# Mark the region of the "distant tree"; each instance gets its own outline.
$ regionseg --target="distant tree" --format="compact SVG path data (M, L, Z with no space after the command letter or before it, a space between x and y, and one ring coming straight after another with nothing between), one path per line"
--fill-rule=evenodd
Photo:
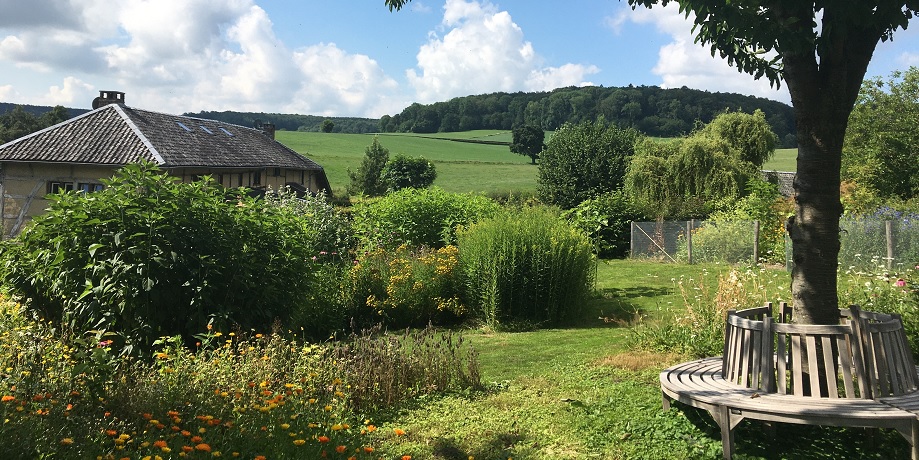
M40 122L35 116L30 113L25 111L22 106L16 106L14 109L0 116L0 143L5 143L39 130L43 127Z
M558 129L547 144L540 156L537 187L537 194L543 202L567 209L574 207L583 201L621 188L626 169L632 155L635 142L639 135L634 129L622 129L601 120L594 122L586 122L575 125L566 123Z
M704 126L700 133L713 135L725 141L737 150L741 160L749 162L758 168L771 158L778 143L778 138L766 120L765 115L761 110L757 109L752 115L738 111L734 112L726 112L717 116L712 122Z
M327 119L325 119L321 124L320 130L324 133L330 133L333 131L335 124L331 120Z
M399 154L387 162L381 174L382 181L390 192L408 188L414 188L418 189L425 188L431 185L436 178L436 170L434 164L422 157L414 158L409 157Z
M348 193L352 195L382 196L387 192L387 186L383 181L381 176L384 168L389 160L389 150L385 148L379 143L379 139L375 136L371 145L365 149L365 155L359 168L356 172L348 170L350 181L348 188Z
M850 117L843 149L842 166L842 178L868 188L879 198L897 197L905 200L919 196L919 132L916 128L919 123L919 68L911 67L906 72L893 72L887 81L877 78L865 81Z
M512 135L512 142L509 148L511 152L530 157L533 165L535 163L545 146L544 143L545 133L541 128L530 125L524 125L514 129Z

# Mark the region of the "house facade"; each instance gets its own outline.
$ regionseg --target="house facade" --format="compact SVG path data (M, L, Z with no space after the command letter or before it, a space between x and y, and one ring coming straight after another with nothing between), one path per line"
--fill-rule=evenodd
M122 166L143 161L156 163L165 172L188 183L208 175L225 187L245 187L256 190L291 188L298 192L332 192L322 166L275 141L273 125L255 129L204 119L172 115L133 108L124 104L124 92L102 91L93 103L94 110L0 146L0 203L3 239L17 235L27 221L47 208L46 195L63 189L91 192L104 188L101 179L111 177Z

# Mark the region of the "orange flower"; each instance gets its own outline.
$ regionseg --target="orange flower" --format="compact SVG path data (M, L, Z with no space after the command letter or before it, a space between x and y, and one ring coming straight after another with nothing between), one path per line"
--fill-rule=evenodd
M204 443L200 443L195 446L195 450L206 452L211 452L211 448L208 444Z
M190 452L191 452L195 449L191 446L187 446L187 445L181 447L182 451L187 453Z
M72 438L62 438L60 442L61 445L66 446L72 445L74 442Z
M320 443L326 443L330 441L330 438L326 436L322 435L317 438Z
M259 455L255 457L254 460L267 460L265 456L261 455Z
M370 446L367 446L363 447L364 452L369 453L370 453L374 452L374 448Z
M202 442L203 441L202 437L196 435L191 438L191 442L197 444Z
M401 436L405 435L405 431L399 428L395 428L394 431L394 432L397 436Z
M335 449L337 453L345 453L346 449L347 450L346 446L342 445L338 445Z
M15 400L15 397L10 395L5 395L0 398L0 401L5 402L10 402Z
M152 420L153 416L152 414L148 413L143 413L142 416L145 420Z
M153 443L153 447L159 448L166 447L167 447L167 442L164 440L158 440Z
M409 455L403 455L401 458L401 460L410 460L413 458Z
M118 434L116 430L109 429L104 432L109 436L114 436Z
M182 435L187 437L191 435L191 433L190 432L186 430L182 430L181 433Z

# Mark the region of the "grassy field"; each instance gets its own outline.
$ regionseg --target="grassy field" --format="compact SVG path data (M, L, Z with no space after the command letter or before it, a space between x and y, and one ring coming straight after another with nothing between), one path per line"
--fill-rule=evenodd
M773 157L768 161L764 165L762 169L769 171L796 171L797 164L796 161L798 151L796 147L789 149L777 149Z
M389 150L391 156L402 154L412 157L423 157L435 163L437 175L434 185L451 192L480 192L488 194L529 194L535 192L537 167L531 164L528 157L511 153L507 146L470 143L430 138L432 136L380 134L380 143ZM372 141L372 135L315 133L280 131L275 134L278 141L317 162L324 167L335 194L341 195L345 193L348 181L347 169L356 170L360 165L365 149ZM449 133L457 138L484 138L497 132L474 131L466 133Z

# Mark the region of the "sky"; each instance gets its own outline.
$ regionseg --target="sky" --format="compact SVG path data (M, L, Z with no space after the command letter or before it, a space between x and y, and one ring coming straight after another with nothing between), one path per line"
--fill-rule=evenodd
M735 92L791 103L786 88L772 89L767 82L740 73L693 41L690 22L673 7L632 10L624 0L574 0L567 2L540 0L414 0L400 12L390 12L382 0L0 0L0 102L87 108L100 90L123 91L128 106L170 113L227 110L377 118L385 114L394 115L413 102L432 103L462 96L495 92L546 91L559 87L588 85L686 87L716 92ZM919 64L919 25L896 33L893 41L879 44L866 76L887 78L891 72Z

